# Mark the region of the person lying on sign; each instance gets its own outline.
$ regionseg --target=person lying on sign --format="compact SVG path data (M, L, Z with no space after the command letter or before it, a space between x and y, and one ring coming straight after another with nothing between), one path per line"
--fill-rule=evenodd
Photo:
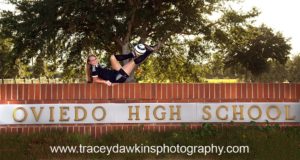
M86 77L88 82L103 83L111 87L112 83L121 83L125 82L135 67L141 63L152 53L160 48L161 44L160 41L155 47L151 47L147 45L143 44L138 44L135 46L133 51L127 54L123 55L112 55L110 58L111 65L112 69L110 69L103 67L99 64L96 56L94 55L90 55L87 57L86 70ZM128 63L123 66L122 67L119 61L121 61L132 58Z

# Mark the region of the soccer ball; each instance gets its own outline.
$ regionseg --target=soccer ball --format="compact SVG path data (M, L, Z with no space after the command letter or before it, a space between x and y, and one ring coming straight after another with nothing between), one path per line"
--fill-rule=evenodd
M136 54L137 55L141 55L145 53L146 52L146 48L144 44L136 44L138 45L134 46L134 51Z

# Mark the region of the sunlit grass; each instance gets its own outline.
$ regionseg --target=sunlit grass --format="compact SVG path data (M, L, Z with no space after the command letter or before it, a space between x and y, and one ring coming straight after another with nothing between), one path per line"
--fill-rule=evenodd
M240 81L237 79L205 79L205 82L210 83L237 83Z

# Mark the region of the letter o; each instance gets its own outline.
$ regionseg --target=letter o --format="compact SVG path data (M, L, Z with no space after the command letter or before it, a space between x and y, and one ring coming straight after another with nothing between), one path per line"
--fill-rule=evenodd
M17 122L22 122L27 119L28 114L26 110L22 107L17 107L17 108L13 110L13 119ZM22 110L24 114L23 118L18 119L16 116L16 112L19 110Z
M259 120L257 119L261 118L262 112L260 108L258 107L260 106L254 105L252 106L248 109L248 116L253 120ZM256 117L252 116L251 112L252 113L251 111L255 108L258 110L258 116Z
M99 121L103 120L106 116L106 111L105 110L102 106L99 106L95 107L92 111L92 116L94 120ZM102 117L98 118L95 116L95 113L97 109L101 109L103 114Z
M276 120L280 117L281 113L281 111L278 107L273 105L274 106L269 106L266 111L267 113L267 117L272 120ZM271 117L270 113L271 109L275 109L277 111L277 115L275 117Z

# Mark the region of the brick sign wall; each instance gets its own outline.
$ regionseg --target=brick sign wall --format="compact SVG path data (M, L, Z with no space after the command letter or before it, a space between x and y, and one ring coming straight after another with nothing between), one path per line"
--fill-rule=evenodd
M211 103L234 102L245 102L249 103L264 102L300 102L300 84L276 83L246 83L224 84L202 84L196 83L184 84L180 83L162 84L143 84L128 83L124 84L118 84L110 87L100 84L0 84L0 104L4 105L11 104L88 104L111 103ZM76 132L86 134L90 134L96 137L117 129L125 130L129 130L137 126L141 127L145 130L153 131L151 130L161 131L182 127L180 123L134 123L136 124L124 123L80 124L75 123L73 124L14 124L0 125L0 133L21 133L28 134L34 132L57 130L64 130L68 132ZM186 124L191 128L201 127L201 123L190 123ZM281 123L284 125L297 125L300 123Z

